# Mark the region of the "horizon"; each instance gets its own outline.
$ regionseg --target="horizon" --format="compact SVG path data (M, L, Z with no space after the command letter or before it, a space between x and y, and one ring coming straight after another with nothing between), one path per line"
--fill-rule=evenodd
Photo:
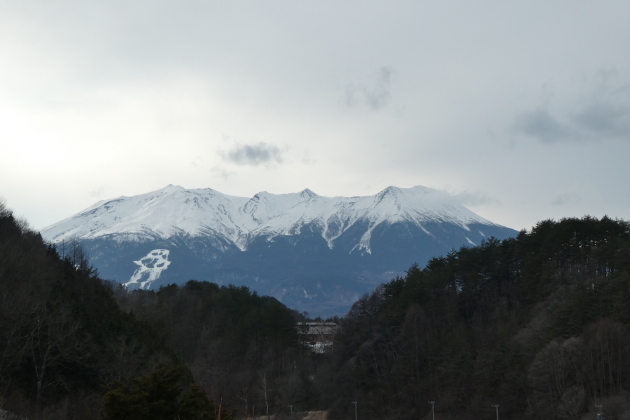
M234 195L209 187L189 188L176 184L169 184L164 187L153 190L132 195L119 195L100 199L85 207L77 210L47 225L38 227L33 225L24 215L17 214L5 198L0 195L0 200L3 200L8 209L17 217L23 220L36 231L43 231L67 219L72 218L78 214L102 203L121 198L128 198L140 195L149 194L172 187L178 187L184 190L191 191L211 190L227 197L240 198L252 198L259 194L265 193L276 196L299 194L303 192L308 191L319 197L332 199L337 198L364 198L374 196L390 188L395 188L403 190L409 190L418 187L430 190L435 193L441 195L445 198L454 200L455 204L460 205L478 215L502 226L519 231L523 230L530 231L539 223L546 220L561 221L562 219L592 217L599 219L606 217L619 220L626 221L630 219L607 214L597 216L590 214L567 216L561 216L557 218L543 218L534 222L531 226L516 227L504 225L488 218L474 210L469 206L463 203L461 199L458 195L441 190L421 185L416 185L409 187L399 187L394 185L390 185L373 194L365 195L328 196L319 194L307 187L301 190L281 193L275 193L264 190L259 191L249 196L238 195Z

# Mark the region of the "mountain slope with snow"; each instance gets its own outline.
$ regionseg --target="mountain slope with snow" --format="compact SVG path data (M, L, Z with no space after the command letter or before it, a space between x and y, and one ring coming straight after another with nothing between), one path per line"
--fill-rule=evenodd
M102 201L75 215L42 230L43 238L54 243L76 239L83 243L101 274L134 287L152 288L170 282L180 283L192 279L247 285L261 292L270 293L290 304L294 301L308 306L323 299L338 301L338 296L347 305L364 291L406 269L414 262L425 263L428 259L464 245L474 245L491 236L501 238L512 236L517 232L491 222L456 203L446 193L420 186L409 188L389 187L372 196L350 197L322 197L307 189L297 193L275 195L263 191L250 198L230 196L208 188L188 190L178 186L170 186L145 194ZM163 264L158 268L140 263L156 251ZM346 284L334 297L329 294L340 284ZM363 286L346 287L349 281ZM328 282L328 290L321 289Z
M303 225L314 223L322 227L322 234L331 249L334 245L334 240L359 220L368 220L369 226L357 247L369 251L370 233L378 224L406 221L420 225L424 222L437 221L457 224L464 228L471 223L495 225L462 206L449 202L446 196L435 190L419 186L406 189L389 187L373 196L357 197L322 197L307 189L299 193L277 195L261 192L250 199L225 195L211 189L186 190L180 186L170 186L150 193L129 197L123 197L99 202L76 215L41 230L44 237L53 242L72 239L94 239L110 235L122 235L128 240L139 240L158 237L164 239L179 235L200 236L217 235L235 244L242 250L246 250L251 239L262 235L270 237L295 234Z

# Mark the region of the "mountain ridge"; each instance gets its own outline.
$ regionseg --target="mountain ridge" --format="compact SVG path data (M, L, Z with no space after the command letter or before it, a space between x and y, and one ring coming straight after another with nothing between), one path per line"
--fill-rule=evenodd
M320 314L341 314L356 299L380 283L402 273L415 263L422 265L432 258L465 246L475 245L492 236L501 239L516 235L516 231L494 223L470 211L445 193L422 186L407 188L389 187L372 196L336 197L320 196L307 188L297 193L273 194L263 191L249 198L227 195L210 188L189 190L175 185L140 195L103 200L74 215L42 230L43 238L52 243L77 240L83 244L102 276L138 288L156 288L171 283L181 284L190 279L213 281L222 284L245 285L261 293L275 296L286 304Z
M266 235L276 236L296 233L301 225L314 222L324 227L323 235L332 249L334 240L356 221L366 217L372 227L384 222L393 223L405 220L413 220L419 223L425 220L441 220L456 223L465 228L470 222L499 226L475 214L461 205L445 203L444 194L439 191L420 186L404 189L389 186L373 196L333 197L320 196L307 188L298 193L274 194L262 191L249 198L226 195L210 188L189 190L171 184L164 188L144 194L129 197L125 196L100 201L75 215L42 229L43 236L48 240L55 243L70 239L93 239L110 234L145 234L150 231L165 239L181 233L198 236L211 232L231 241L244 251L251 237ZM137 203L130 215L126 208L133 201ZM157 206L168 211L157 214L153 209ZM369 246L364 239L362 247L369 251ZM166 203L167 199L181 203ZM424 207L422 212L417 210L420 205ZM419 198L425 201L418 204Z

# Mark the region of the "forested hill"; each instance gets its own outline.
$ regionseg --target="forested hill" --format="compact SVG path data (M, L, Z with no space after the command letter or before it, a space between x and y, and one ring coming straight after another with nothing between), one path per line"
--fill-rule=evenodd
M35 418L90 418L91 414L98 415L104 390L115 383L152 370L159 362L175 364L177 358L162 336L155 333L149 325L120 310L110 289L98 277L79 248L68 249L62 258L54 247L46 246L39 234L29 229L26 224L15 219L10 211L0 201L0 408Z
M20 415L19 419L76 420L168 419L195 420L231 419L236 416L284 412L289 401L301 407L313 404L318 400L309 377L313 375L312 354L298 343L295 321L301 317L273 298L258 295L243 287L220 287L215 284L190 281L183 287L172 285L157 291L128 291L122 286L103 282L89 263L81 247L73 245L62 248L48 245L24 223L17 220L0 201L0 418L5 419L6 411Z
M586 218L539 222L530 232L521 232L517 238L500 241L492 239L475 248L463 248L446 256L431 260L425 268L412 267L404 278L396 278L357 301L342 322L342 332L337 339L328 396L332 418L351 418L353 407L348 401L358 401L359 418L431 418L429 401L435 401L436 419L495 419L494 405L500 405L500 419L595 419L595 404L602 404L606 419L630 419L630 224L621 220Z

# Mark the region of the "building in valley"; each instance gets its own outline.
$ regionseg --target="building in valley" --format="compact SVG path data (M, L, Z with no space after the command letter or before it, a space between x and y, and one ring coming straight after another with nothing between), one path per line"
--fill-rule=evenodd
M310 347L313 352L320 353L324 353L331 350L334 342L334 338L339 328L337 324L333 322L298 322L297 324L300 340Z

